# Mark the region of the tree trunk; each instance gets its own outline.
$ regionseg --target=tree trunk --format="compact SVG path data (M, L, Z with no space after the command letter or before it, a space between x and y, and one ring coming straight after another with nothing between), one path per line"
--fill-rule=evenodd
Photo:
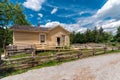
M0 63L1 61L1 50L0 52Z
M6 48L7 35L8 33L7 26L5 29L4 35L3 48L5 57L7 57Z
M6 50L6 36L3 42L3 48L5 57L7 57Z

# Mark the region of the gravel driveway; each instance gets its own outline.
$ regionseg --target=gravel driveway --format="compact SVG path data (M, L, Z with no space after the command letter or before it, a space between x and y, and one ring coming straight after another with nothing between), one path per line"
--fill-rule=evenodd
M117 54L112 54L97 56L87 58L78 60L76 61L64 63L60 65L51 67L47 67L39 69L31 70L27 72L13 76L6 77L0 80L120 80L120 53L115 53Z

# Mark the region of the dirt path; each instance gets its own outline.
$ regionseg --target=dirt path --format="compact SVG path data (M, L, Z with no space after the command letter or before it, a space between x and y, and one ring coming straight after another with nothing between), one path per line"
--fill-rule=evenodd
M11 76L1 79L2 80L120 80L120 53L115 53L117 54L111 54L98 56L90 57L85 59L81 59L76 61L66 63L56 66L43 68L39 69L31 70L27 72L13 76Z

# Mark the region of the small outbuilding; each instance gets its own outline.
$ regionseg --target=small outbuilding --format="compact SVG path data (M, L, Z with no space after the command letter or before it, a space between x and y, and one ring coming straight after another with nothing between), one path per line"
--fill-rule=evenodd
M51 49L59 47L63 47L71 45L70 44L70 32L65 29L61 26L59 25L55 27L50 28L44 27L39 27L41 26L36 27L25 25L15 25L10 28L13 30L13 45L19 46L24 45L33 45L35 46L37 50L44 49Z

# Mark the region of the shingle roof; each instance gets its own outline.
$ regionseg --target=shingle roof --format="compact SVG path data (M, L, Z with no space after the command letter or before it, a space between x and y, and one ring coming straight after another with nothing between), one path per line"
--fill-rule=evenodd
M19 30L32 31L47 31L51 28L41 27L35 27L27 25L15 25L13 26L9 29L15 30Z

